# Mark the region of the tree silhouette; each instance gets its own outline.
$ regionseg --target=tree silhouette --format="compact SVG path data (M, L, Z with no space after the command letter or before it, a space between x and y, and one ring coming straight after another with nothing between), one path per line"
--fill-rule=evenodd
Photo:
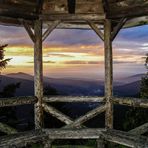
M141 125L147 122L148 122L148 109L138 108L131 108L126 114L126 118L124 124L124 126L123 124L125 130L129 130ZM140 95L141 99L148 99L148 71L147 71L145 75L142 77L141 82L140 91ZM148 70L148 53L145 58L145 66L147 70Z
M8 62L9 61L12 59L4 59L4 50L5 52L4 48L8 46L7 44L5 45L0 45L0 73L2 69L5 68Z

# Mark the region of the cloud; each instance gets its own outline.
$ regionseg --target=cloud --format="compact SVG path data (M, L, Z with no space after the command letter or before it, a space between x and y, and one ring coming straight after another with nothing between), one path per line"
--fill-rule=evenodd
M48 64L46 63L51 64L55 64L57 62L51 61L43 61L43 63L45 63ZM26 63L34 64L34 61L30 61Z
M64 57L65 58L66 57L71 58L76 57L71 55L66 54L54 53L49 53L45 56L43 57L55 57L53 56L60 57Z
M88 64L103 64L103 62L101 61L66 61L62 63L65 64L79 64L77 65L83 64L81 65Z

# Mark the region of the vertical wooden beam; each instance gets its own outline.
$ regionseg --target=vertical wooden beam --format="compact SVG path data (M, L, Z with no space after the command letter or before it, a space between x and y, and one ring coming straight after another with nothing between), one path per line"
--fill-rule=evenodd
M113 89L112 83L113 79L113 67L112 63L113 65L112 56L112 49L111 32L111 20L107 19L105 20L104 29L104 40L105 56L105 91L106 103L106 107L105 124L106 128L113 128L113 105L112 101Z
M97 148L105 148L105 141L100 137L100 139L97 139L96 143L97 141Z
M38 129L43 127L43 110L42 106L43 90L43 73L42 56L42 21L38 20L35 21L34 31L35 35L34 52L34 85L35 95L38 99L37 103L35 105L35 128Z

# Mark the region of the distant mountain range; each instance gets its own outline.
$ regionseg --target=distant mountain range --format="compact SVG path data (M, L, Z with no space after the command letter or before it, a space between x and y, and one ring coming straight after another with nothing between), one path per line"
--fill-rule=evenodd
M49 85L54 88L62 95L74 95L80 96L78 95L103 96L104 94L104 81L98 80L92 80L69 78L52 78L44 77L44 86L48 86ZM27 96L34 95L34 80L33 76L25 73L13 73L6 75L0 75L0 92L3 88L3 87L9 84L14 83L21 82L21 86L20 87L16 92L16 96ZM135 75L117 80L114 83L114 95L117 96L132 97L136 97L139 92L140 88L140 81L143 74L138 74L140 75ZM16 127L20 130L24 130L28 127L30 123L34 124L33 117L33 106L31 105L26 105L22 106L18 106L14 109L16 109L16 115L19 122L17 123ZM72 118L75 118L83 114L91 109L96 107L99 103L65 103L64 105L64 109L67 114L71 115ZM121 124L125 114L126 110L126 108L121 106L116 106L115 110L115 125L116 127L120 127L119 123ZM104 126L104 118L103 114L102 114L97 117L93 119L89 122L89 126L92 127L98 127L98 125L102 127ZM54 121L51 115L49 120L48 118L46 122L48 124ZM2 122L8 119L1 116L0 121ZM58 125L55 121L54 125Z
M99 80L73 79L75 78L68 79L70 78L52 78L44 77L44 86L50 85L50 86L55 88L60 94L65 95L96 95L100 96L104 95L104 81ZM33 95L34 89L34 80L33 76L25 73L20 72L18 73L13 73L6 75L1 75L0 78L1 79L0 90L5 86L8 84L13 83L21 82L21 87L17 90L16 95L19 96L29 95ZM138 94L140 86L140 81L142 76L144 76L144 74L137 74L139 75L134 75L129 77L123 78L119 80L114 82L114 95L121 96L134 96Z

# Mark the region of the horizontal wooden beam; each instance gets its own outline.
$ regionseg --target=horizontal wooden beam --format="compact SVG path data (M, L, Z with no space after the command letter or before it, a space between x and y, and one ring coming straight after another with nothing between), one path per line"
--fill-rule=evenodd
M126 18L132 18L140 16L147 16L148 12L148 6L141 6L143 5L139 6L141 5L134 7L129 8L131 7L121 10L122 9L116 10L115 8L115 11L110 13L110 14L107 15L107 18L112 19L121 18L125 17Z
M120 131L116 130L108 130L104 132L102 132L102 136L106 139L105 140L118 144L119 144L130 147L135 148L147 148L148 144L148 139L147 137L134 135L127 132Z
M36 103L37 100L36 97L32 96L26 96L22 97L18 97L6 98L0 98L0 107L5 107L8 106L6 107L11 106L15 106L19 105L32 104Z
M113 99L113 103L115 104L124 105L136 107L148 108L148 99L132 98L124 97L126 98L118 98L114 97Z
M6 136L2 136L0 139L0 147L3 148L8 148L12 147L11 148L15 147L19 148L18 147L20 148L25 147L29 144L31 144L44 141L47 137L47 133L46 135L45 132L40 131L42 130L37 130L35 131L23 132L11 135Z
M0 131L7 134L13 134L17 133L17 130L11 127L6 124L0 122Z
M82 21L90 20L97 21L103 20L105 19L105 15L103 14L53 14L47 15L43 14L45 15L40 15L39 18L44 21L60 20L63 21L79 21L77 20Z
M106 131L105 129L101 128L96 128L98 129L94 128L92 129L90 128L85 128L81 129L43 129L44 132L48 135L49 139L99 139L102 132L102 131Z
M44 102L104 102L105 100L105 98L104 97L94 96L44 96L43 99Z

